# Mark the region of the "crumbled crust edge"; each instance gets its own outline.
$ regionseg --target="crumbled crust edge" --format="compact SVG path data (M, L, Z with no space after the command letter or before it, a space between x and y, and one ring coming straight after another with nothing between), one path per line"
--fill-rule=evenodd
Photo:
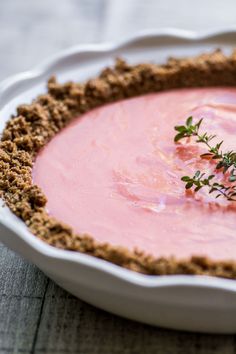
M217 86L236 86L236 50L229 56L225 56L219 49L210 54L206 54L193 58L176 59L170 58L165 65L148 64L130 65L118 58L114 68L105 68L98 77L81 84L70 82L60 85L53 76L48 82L48 90L47 94L39 96L30 105L22 105L17 108L17 114L8 121L2 135L0 146L0 195L10 209L14 213L24 221L33 234L49 244L58 248L82 252L100 258L129 269L146 274L158 275L171 274L200 274L232 278L236 278L236 262L228 261L213 261L205 257L193 257L189 259L178 260L173 257L165 258L156 258L137 250L131 251L124 248L96 242L90 235L76 235L70 227L50 216L46 210L47 199L40 188L32 183L32 168L35 157L40 149L47 144L49 140L63 128L76 116L99 106L107 103L148 93L177 88Z

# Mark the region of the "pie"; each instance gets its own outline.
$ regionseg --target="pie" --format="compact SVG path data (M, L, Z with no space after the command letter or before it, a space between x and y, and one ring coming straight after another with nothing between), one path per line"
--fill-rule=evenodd
M209 193L204 187L197 194L191 189L186 189L182 177L202 170L207 175L214 173L216 167L214 159L202 158L206 148L191 138L175 143L174 138L176 133L174 127L181 126L190 115L196 123L202 118L201 131L218 136L227 152L236 150L236 51L228 57L219 50L193 58L171 59L163 66L147 63L133 66L120 59L116 63L115 68L105 68L98 77L81 84L71 82L60 85L53 76L48 82L48 92L36 98L31 105L19 105L16 115L9 120L2 134L0 156L0 192L7 206L24 221L33 234L49 244L59 248L86 253L135 271L147 274L204 274L232 278L236 278L236 202L225 198L216 198L215 193ZM217 179L225 178L222 173L218 172Z

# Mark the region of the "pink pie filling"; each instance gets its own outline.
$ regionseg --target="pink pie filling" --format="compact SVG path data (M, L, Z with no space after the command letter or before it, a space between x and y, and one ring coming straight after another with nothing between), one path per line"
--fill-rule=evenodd
M200 191L196 194L185 192L185 184L180 180L183 175L192 175L198 169L210 174L214 169L215 163L199 157L200 154L206 152L206 148L192 139L175 144L173 140L175 135L174 126L184 123L187 117L193 115L195 123L204 116L201 131L216 134L215 143L224 140L223 150L236 149L236 88L207 88L205 89L187 89L147 95L107 105L87 113L76 119L53 139L38 155L34 166L33 175L34 182L40 186L48 199L47 207L50 214L71 226L78 233L86 233L91 235L98 241L126 247L131 250L137 248L155 256L165 256L188 257L192 255L206 255L213 259L236 259L236 202L229 202L223 198L216 199L205 190ZM220 181L225 177L219 171L216 178Z

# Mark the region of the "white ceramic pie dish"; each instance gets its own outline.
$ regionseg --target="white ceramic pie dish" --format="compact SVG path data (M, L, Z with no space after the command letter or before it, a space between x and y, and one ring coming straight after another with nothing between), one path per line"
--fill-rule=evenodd
M193 331L227 333L236 333L236 281L204 276L146 276L122 268L105 261L80 253L56 249L39 240L28 231L24 223L20 220L1 204L0 209L0 240L12 249L36 265L53 280L68 291L91 304L116 314L150 324L172 328ZM0 131L4 128L5 123L18 105L22 103L28 103L39 94L45 92L46 82L50 75L55 74L61 82L69 80L82 81L95 75L105 66L113 64L114 58L120 55L132 63L153 61L158 62L164 62L168 56L191 56L220 47L228 54L236 44L236 29L207 33L200 35L191 32L169 29L159 31L145 32L116 45L110 44L104 44L75 47L57 55L34 70L17 75L4 81L0 86Z

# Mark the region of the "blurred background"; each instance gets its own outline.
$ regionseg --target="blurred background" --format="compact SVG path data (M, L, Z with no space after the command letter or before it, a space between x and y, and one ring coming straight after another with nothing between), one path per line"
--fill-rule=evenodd
M190 0L39 0L0 0L0 79L17 72L28 69L59 50L78 44L106 41L114 41L121 40L141 30L154 29L165 27L174 27L184 29L202 31L212 29L236 26L236 0L200 0L196 1Z

